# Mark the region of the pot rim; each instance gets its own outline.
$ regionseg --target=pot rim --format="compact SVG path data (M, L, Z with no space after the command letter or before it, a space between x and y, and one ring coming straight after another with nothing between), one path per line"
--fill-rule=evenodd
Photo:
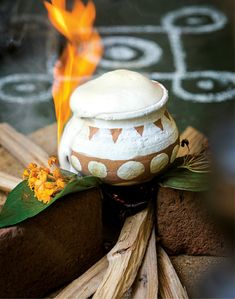
M161 89L163 93L162 94L162 98L152 105L146 107L138 110L128 111L128 112L108 113L104 113L97 115L93 117L94 119L109 120L118 120L131 119L139 117L146 115L148 115L153 112L159 110L165 105L168 100L168 92L164 85L157 81L153 80L150 80L154 83L158 85ZM91 117L85 117L80 116L80 118L86 119Z

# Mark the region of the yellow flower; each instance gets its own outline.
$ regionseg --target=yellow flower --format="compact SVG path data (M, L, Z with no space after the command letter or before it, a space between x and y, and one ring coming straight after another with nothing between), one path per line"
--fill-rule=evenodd
M55 183L53 182L45 182L45 188L50 189L51 189L55 188Z
M29 169L31 170L37 168L37 164L35 163L30 163L28 166Z
M57 165L58 163L58 159L54 156L53 156L49 158L48 163L48 164L50 167L55 164Z
M66 185L62 178L60 178L56 180L56 183L57 187L62 188L62 190L65 186Z
M31 190L32 189L33 190L35 186L36 181L37 183L37 178L33 177L30 177L28 180L28 184Z
M53 172L53 173L54 178L58 179L56 178L61 178L62 176L61 172L59 168L56 168Z
M47 180L48 174L45 172L41 170L40 170L38 175L38 179L43 182L46 182Z
M28 184L31 190L33 190L36 198L40 201L44 203L49 203L56 194L62 190L66 185L68 180L63 176L59 168L57 167L58 161L56 157L52 157L48 160L48 164L51 169L44 167L40 167L36 165L38 164L32 163L29 164L27 169L24 170L23 174L23 178L28 180Z
M30 171L27 169L25 169L23 173L23 179L28 179L29 175L30 175Z

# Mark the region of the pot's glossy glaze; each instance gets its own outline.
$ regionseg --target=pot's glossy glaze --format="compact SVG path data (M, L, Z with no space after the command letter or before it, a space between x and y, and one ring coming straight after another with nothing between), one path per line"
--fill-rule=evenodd
M126 113L104 114L100 117L81 117L74 113L71 119L67 124L63 133L59 149L59 156L61 167L68 170L78 171L85 175L93 175L101 178L104 182L115 185L131 185L144 182L149 180L163 171L175 160L179 147L179 136L176 124L166 108L166 104L168 97L166 89L157 82L153 82L157 88L162 88L162 96L156 104L137 111L130 111Z

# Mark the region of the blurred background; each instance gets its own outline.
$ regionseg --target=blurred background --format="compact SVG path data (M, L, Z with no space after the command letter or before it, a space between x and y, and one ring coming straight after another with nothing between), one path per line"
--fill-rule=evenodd
M169 90L169 110L174 117L181 132L189 125L196 128L210 137L215 163L215 179L213 191L208 198L211 211L216 215L218 222L228 235L228 240L232 241L234 232L235 208L235 52L235 0L94 0L97 12L95 24L102 38L104 52L94 76L118 68L126 68L141 72L152 79L161 81ZM8 122L20 132L30 133L56 121L51 91L53 79L53 66L60 55L65 44L65 40L52 26L48 20L46 11L42 0L1 0L0 7L0 122ZM234 280L235 282L234 259L205 275L205 279L198 288L198 298L235 298Z
M105 51L97 69L96 74L102 73L117 68L127 68L142 72L151 78L163 82L169 90L170 98L169 109L174 116L181 130L190 124L207 134L212 126L220 122L223 117L227 119L233 117L235 113L235 83L234 42L235 2L231 0L218 1L214 0L171 0L167 1L163 0L95 0L95 4L97 9L96 26L101 35ZM55 121L51 92L53 66L63 47L65 41L54 29L48 21L46 11L41 0L18 0L14 1L2 0L0 6L0 122L6 121L22 132L28 133Z

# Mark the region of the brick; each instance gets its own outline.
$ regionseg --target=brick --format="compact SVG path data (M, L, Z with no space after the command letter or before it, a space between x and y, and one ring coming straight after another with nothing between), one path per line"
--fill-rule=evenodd
M169 254L176 255L180 254L197 255L206 255L221 256L226 255L226 242L223 234L218 227L215 219L211 216L205 203L206 201L203 194L199 192L197 193L175 190L166 188L160 188L157 199L157 221L158 235L161 243Z
M95 189L94 189L68 196L58 201L42 213L15 226L8 228L0 229L0 298L18 297L29 298L41 297L69 282L79 276L97 261L102 255L102 231L101 200L99 191Z

